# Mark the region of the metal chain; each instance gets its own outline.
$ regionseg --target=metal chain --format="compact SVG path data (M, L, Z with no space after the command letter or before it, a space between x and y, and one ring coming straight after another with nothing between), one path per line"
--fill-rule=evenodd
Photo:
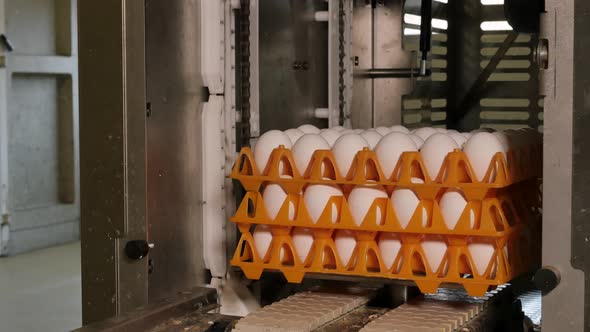
M238 37L239 57L238 62L240 74L240 104L241 120L238 124L239 141L237 145L238 149L244 146L249 146L250 136L250 97L251 93L250 88L250 0L241 0L239 15L239 33Z
M345 48L345 17L344 2L347 0L339 0L339 123L340 125L344 124L345 100L345 81L344 76L346 72L344 61L346 55Z

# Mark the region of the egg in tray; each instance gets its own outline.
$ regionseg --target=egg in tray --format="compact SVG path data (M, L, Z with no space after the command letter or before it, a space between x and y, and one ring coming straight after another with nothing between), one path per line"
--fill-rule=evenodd
M290 282L301 282L307 272L396 279L413 280L424 293L434 292L443 283L461 284L472 296L483 295L491 286L500 285L536 267L540 260L540 185L542 144L540 135L532 130L517 130L502 132L481 129L469 134L437 128L420 128L411 132L402 126L361 130L338 128L320 130L310 125L285 131L269 131L259 138L253 150L244 147L232 172L232 178L239 180L247 191L232 221L238 225L241 237L231 264L241 268L249 279L258 279L264 270L280 270Z

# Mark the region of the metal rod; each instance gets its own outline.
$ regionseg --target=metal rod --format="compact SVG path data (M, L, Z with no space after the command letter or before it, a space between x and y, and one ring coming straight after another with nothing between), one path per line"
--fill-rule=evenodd
M432 0L421 0L421 14L420 37L420 49L422 56L420 63L420 73L423 77L426 75L428 54L430 52L431 48L432 22Z
M410 78L415 77L422 76L426 76L431 74L431 70L426 70L425 75L421 75L419 68L374 68L376 69L355 70L353 76L356 78L370 78L374 79L385 78Z

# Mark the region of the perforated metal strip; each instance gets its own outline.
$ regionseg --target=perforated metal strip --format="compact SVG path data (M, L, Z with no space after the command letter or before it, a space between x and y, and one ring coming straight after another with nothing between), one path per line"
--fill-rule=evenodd
M266 331L279 332L283 331L296 332L303 332L312 331L329 322L365 304L369 301L371 291L363 289L351 289L344 293L312 292L299 293L265 307L239 320L233 331L240 332L261 332Z
M360 332L413 332L428 331L434 332L438 331L443 332L459 331L461 327L466 325L480 314L486 311L491 299L504 289L506 286L500 286L495 290L487 293L485 297L470 297L465 292L454 290L440 289L438 293L426 296L413 300L390 311L365 326Z

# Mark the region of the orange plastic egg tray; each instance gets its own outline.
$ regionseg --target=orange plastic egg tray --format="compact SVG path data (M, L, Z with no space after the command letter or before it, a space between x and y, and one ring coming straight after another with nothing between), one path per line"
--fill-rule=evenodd
M344 275L411 280L425 293L434 292L443 283L461 284L472 296L483 296L490 286L503 284L538 265L540 260L540 213L541 201L539 177L542 173L541 146L533 146L525 150L508 152L506 158L500 152L494 156L484 178L478 181L465 154L458 150L448 154L438 174L432 178L427 172L418 152L405 152L389 178L384 175L374 152L367 150L360 151L355 158L350 171L344 176L340 174L331 151L316 151L307 169L301 173L295 168L291 151L282 147L275 149L262 171L258 169L249 148L243 148L230 176L240 181L248 192L231 220L238 225L241 237L231 264L240 267L249 279L258 279L264 270L281 271L290 282L301 282L304 276L311 273ZM406 227L402 227L388 198L376 199L359 225L353 220L347 201L348 195L355 185L380 184L390 193L397 188L407 188L413 190L420 202ZM332 197L316 223L311 220L301 193L309 184L329 184L341 186L344 197ZM460 189L467 201L467 205L455 226L451 230L444 221L438 202L443 193L450 188ZM276 217L272 219L268 216L260 191L266 183L278 183L288 194ZM336 230L348 230L355 233L356 243L352 257L348 262L342 262L336 250L333 237ZM380 234L392 234L401 241L401 248L392 266L385 266L377 245ZM445 243L447 249L437 271L431 270L421 244L425 239L436 239ZM494 252L484 273L478 273L469 250L469 243L486 243L493 246ZM314 239L310 252L303 261L299 258L290 235L295 228L311 229ZM259 256L251 233L255 225L268 225L273 235L271 244L264 258ZM294 216L289 218L290 205L295 208ZM416 183L415 178L421 179L424 183ZM425 209L427 216L425 221L422 214ZM332 216L334 204L337 215Z
M291 151L281 146L273 151L267 163L262 170L255 163L250 147L242 148L231 174L231 178L239 180L247 191L259 191L261 183L270 182L285 184L284 188L289 193L299 193L306 184L311 183L337 184L347 186L367 184L379 184L386 187L397 186L411 187L417 192L429 188L455 187L463 189L466 196L482 199L490 189L502 188L518 182L542 176L542 146L533 145L528 148L510 151L505 155L498 152L492 159L483 180L478 180L465 153L460 150L455 150L447 155L438 173L434 175L428 174L419 152L403 152L392 174L386 176L382 170L375 152L367 149L358 152L348 173L344 175L339 171L331 150L319 150L314 153L306 170L298 170L295 165ZM416 183L416 179L420 179L425 183Z
M464 210L456 224L452 229L448 227L442 215L437 199L422 199L418 205L406 227L402 227L389 199L383 198L376 199L368 210L364 220L357 225L353 219L345 196L334 196L329 199L317 223L313 222L308 212L302 195L288 194L277 215L273 220L269 217L260 192L247 192L231 221L243 225L262 224L289 227L295 226L309 228L340 229L369 232L382 232L471 236L502 237L517 228L532 223L537 218L536 213L531 213L540 209L540 202L534 198L539 197L537 181L531 181L514 185L508 190L503 190L500 195L479 200L472 200L468 201ZM294 216L289 219L289 211L291 206L295 208ZM472 221L471 212L475 215ZM332 207L336 207L336 215ZM424 211L428 215L423 218Z
M483 296L490 287L503 284L536 266L540 262L531 259L539 249L535 245L539 240L539 234L533 228L515 232L499 238L486 240L485 243L493 245L494 252L483 274L477 273L468 245L474 240L469 237L432 237L428 235L412 234L400 234L401 248L392 266L385 266L377 244L378 232L356 232L356 245L349 261L345 265L339 257L332 237L334 230L320 229L313 229L314 242L304 262L300 260L296 252L291 235L291 228L283 226L271 226L273 238L269 248L264 257L258 255L249 226L241 225L242 235L231 264L240 267L249 279L259 279L264 270L281 271L289 282L300 283L306 274L317 273L408 280L414 281L423 293L434 293L444 282L462 285L471 296ZM421 245L422 241L429 238L442 239L446 242L446 251L437 270L432 271Z

